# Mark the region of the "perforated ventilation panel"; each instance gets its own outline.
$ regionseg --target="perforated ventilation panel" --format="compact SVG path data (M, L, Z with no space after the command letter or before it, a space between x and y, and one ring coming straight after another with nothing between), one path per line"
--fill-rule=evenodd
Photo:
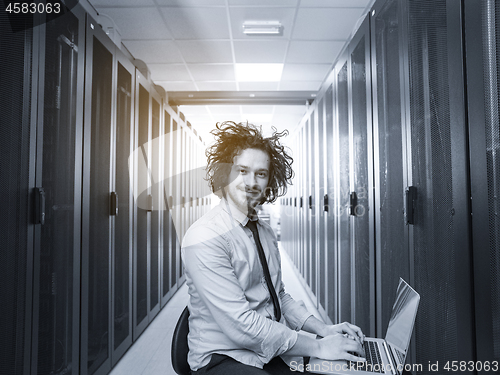
M499 97L500 83L499 79L500 75L500 4L495 1L482 1L483 25L483 48L485 99L487 167L488 195L488 213L490 265L489 269L491 284L491 297L493 337L493 345L494 359L500 361L500 306L500 256L499 252L500 244L500 196L500 131L499 110L500 104Z
M404 189L402 135L400 60L400 28L398 16L401 2L397 0L386 1L385 6L377 13L374 19L374 26L376 69L376 99L377 105L375 123L378 128L378 138L373 141L378 143L378 157L379 167L377 171L380 183L379 189L380 221L376 223L379 227L378 245L377 251L381 266L379 274L382 294L378 296L381 326L377 328L378 337L383 337L388 326L398 282L399 276L409 281L409 265L407 240L404 235L405 231L404 216Z
M0 302L0 314L2 321L0 325L0 374L23 374L25 331L26 272L28 251L27 237L28 229L28 200L29 148L30 131L29 114L31 92L29 86L31 79L31 65L30 46L32 29L13 33L6 13L3 9L0 13L0 83L0 189L2 193L0 203L0 244ZM25 52L25 37L29 48ZM24 86L26 82L29 84L26 90Z
M340 319L340 321L352 321L351 312L351 263L350 240L350 218L348 213L350 188L349 181L350 160L349 155L349 133L348 110L348 70L346 62L338 73L338 102L339 140L339 177L340 199L339 204L335 209L339 219L339 262L341 266L339 270Z
M370 280L370 253L369 218L372 212L369 202L370 184L368 170L368 143L367 93L366 82L369 65L369 59L367 67L366 46L366 36L362 36L351 55L352 116L353 120L353 158L354 168L352 178L354 182L354 190L357 194L358 201L355 208L354 229L354 244L355 304L354 323L359 326L365 332L371 332L370 301L370 291L372 280Z
M447 361L460 360L457 355L459 342L457 338L457 302L455 254L453 208L452 196L454 183L451 164L452 158L451 149L448 62L446 0L422 1L409 1L409 32L411 147L413 184L417 189L417 205L415 209L414 242L414 257L415 289L420 293L421 299L416 324L416 363L439 363L443 364ZM422 374L433 374L425 365Z

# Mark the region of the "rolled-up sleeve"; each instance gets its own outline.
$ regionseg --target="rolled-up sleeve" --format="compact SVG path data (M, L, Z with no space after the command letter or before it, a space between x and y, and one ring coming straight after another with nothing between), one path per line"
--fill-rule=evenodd
M281 306L283 314L286 320L291 328L297 331L301 330L306 320L312 315L306 308L302 301L295 301L289 294L285 292L284 284L282 282L279 297L281 301Z
M207 307L214 319L224 334L240 348L250 350L257 354L263 363L269 362L272 358L285 352L295 345L297 338L297 333L280 323L268 319L252 309L236 276L231 261L231 245L229 239L223 234L217 234L215 229L206 226L196 228L196 231L188 231L183 242L182 255L186 272L191 279L199 297Z

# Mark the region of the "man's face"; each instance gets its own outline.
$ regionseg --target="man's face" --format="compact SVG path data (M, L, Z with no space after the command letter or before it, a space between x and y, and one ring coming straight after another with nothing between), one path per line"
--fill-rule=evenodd
M228 200L241 211L246 214L257 206L264 195L266 186L268 186L270 161L267 153L258 149L249 148L240 152L240 154L234 157L229 178L230 183L225 189Z

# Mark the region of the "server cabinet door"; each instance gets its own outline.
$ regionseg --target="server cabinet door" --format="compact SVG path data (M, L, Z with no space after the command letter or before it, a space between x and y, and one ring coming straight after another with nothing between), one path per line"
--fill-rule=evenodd
M327 264L326 259L325 222L326 212L324 206L324 197L326 193L325 182L325 168L324 164L325 158L324 150L325 136L324 109L325 98L321 98L317 106L316 137L315 157L316 161L316 189L315 193L316 197L315 203L316 207L316 224L317 274L316 278L317 284L317 293L318 307L321 314L325 316L326 307L325 300L326 278L328 271L326 267Z
M351 310L351 248L349 208L350 188L350 167L349 126L348 82L348 72L347 57L343 57L338 64L336 70L337 94L338 147L338 189L337 202L335 210L338 218L338 253L339 261L337 271L338 275L339 301L338 299L339 313L339 321L352 321Z
M114 159L115 163L115 186L114 190L116 194L113 198L115 206L110 208L116 211L110 213L115 216L114 237L114 244L112 260L112 284L113 298L112 313L113 345L112 365L116 364L132 343L132 266L133 244L133 197L132 193L133 181L133 129L133 100L135 93L135 67L117 50L116 57L116 101L115 112L116 124L114 137L115 143Z
M404 206L404 188L408 186L405 160L406 156L404 124L404 91L402 87L403 62L401 41L401 2L394 0L379 1L373 9L371 22L373 102L375 184L376 248L377 322L376 331L377 337L383 337L388 326L399 277L410 281L408 227L405 223Z
M180 203L181 199L180 182L180 159L178 156L180 153L180 131L177 120L172 119L172 176L174 176L172 183L172 192L173 202L171 210L171 214L173 219L174 228L171 239L172 241L171 262L170 266L171 272L170 271L171 279L171 287L175 286L177 281L180 276L177 265L180 258L180 235L181 231L180 218Z
M140 72L136 69L136 123L137 127L136 134L137 140L135 157L137 158L137 167L135 175L136 207L136 239L134 255L134 340L140 335L149 323L148 315L150 300L150 279L149 275L150 267L151 213L153 209L153 201L151 193L152 178L151 173L151 154L150 145L151 135L150 106L149 83Z
M338 290L337 273L338 265L337 220L336 211L337 207L335 203L338 192L338 181L336 177L338 169L338 156L334 150L338 150L338 131L334 125L334 90L332 84L327 90L325 94L325 145L326 153L325 164L327 204L326 221L325 225L326 245L326 281L325 304L326 311L328 316L332 322L338 322Z
M151 161L152 179L151 192L153 199L153 210L151 213L151 229L150 278L150 294L149 321L151 321L160 309L160 254L159 250L160 238L160 219L162 200L160 196L161 188L160 168L162 167L162 161L160 158L160 150L161 142L160 135L161 105L161 98L152 88L151 93L152 99L151 116L152 122Z
M479 7L477 1L466 1L464 11L466 39L467 88L469 135L473 244L475 325L476 331L476 354L478 362L484 364L494 361L500 362L500 307L500 253L500 219L498 215L500 208L500 158L500 132L498 95L500 82L497 71L500 64L500 52L497 44L500 27L499 4L494 1L481 1ZM478 373L486 374L488 370L484 366Z
M350 43L349 48L350 116L351 128L351 198L355 192L355 199L350 201L351 231L352 236L351 249L351 284L351 289L354 298L351 302L353 323L359 326L368 335L374 336L375 332L375 283L373 199L373 169L371 99L369 17L366 17Z
M308 228L309 247L308 252L309 272L308 283L311 288L312 292L316 297L317 293L317 215L316 192L316 171L315 167L317 163L316 156L317 143L316 134L317 134L314 110L310 115L308 125L308 136L307 140L308 144L307 154L308 164L308 218ZM315 300L315 307L317 304L317 297Z
M110 286L111 276L111 234L113 218L110 214L110 195L112 186L111 173L111 152L114 99L113 89L114 66L113 59L114 45L91 17L87 15L86 38L86 85L84 139L82 221L82 320L81 374L89 374L110 371L110 328L111 294Z
M306 186L308 182L307 177L306 135L305 125L303 125L299 137L300 153L301 173L299 177L300 199L300 221L299 227L301 232L300 247L300 257L299 261L300 271L306 281L306 259L308 246L307 241L307 229L306 231L308 209L307 204L307 195Z
M78 373L79 362L80 272L81 183L83 118L83 89L85 38L85 21L81 7L75 7L72 11L46 22L40 64L39 104L40 112L38 144L39 158L36 174L37 186L43 187L44 218L36 237L35 256L35 275L33 364L36 359L36 373L42 374Z
M172 131L171 116L165 107L163 126L164 126L163 149L163 190L162 197L164 204L164 208L162 212L162 281L161 304L163 307L170 297L171 283L171 259L173 226L171 214L171 207L172 203L170 198L172 195L172 160L173 156L172 151Z
M472 313L469 238L469 198L465 160L466 150L462 43L461 6L460 2L440 0L430 2L416 1L407 1L408 31L407 37L409 76L408 106L411 155L411 181L416 190L413 223L410 234L414 278L413 287L422 295L415 326L416 340L416 363L437 363L444 364L448 361L468 361L473 359ZM424 367L423 375L433 371Z
M311 289L311 253L312 249L311 240L311 228L314 228L311 223L312 219L311 210L312 212L311 177L311 151L312 147L311 140L310 118L308 118L304 125L304 141L305 145L304 150L304 173L305 180L304 191L304 220L305 218L304 227L305 231L304 263L304 277L307 284Z
M0 258L0 272L1 298L0 315L2 319L0 326L0 373L17 375L28 374L30 369L31 329L32 273L34 220L32 220L35 189L36 135L37 82L39 43L40 28L34 28L29 24L19 30L13 28L17 15L13 15L12 23L8 14L3 7L0 13L0 34L2 38L0 45L0 80L2 86L0 92L0 150L0 188L2 192L0 203L0 228L0 241L1 245Z

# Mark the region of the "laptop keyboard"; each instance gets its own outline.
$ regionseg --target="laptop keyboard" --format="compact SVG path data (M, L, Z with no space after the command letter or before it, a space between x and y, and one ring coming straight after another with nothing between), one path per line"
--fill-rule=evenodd
M378 346L376 342L370 341L365 341L363 345L364 351L365 349L365 354L366 362L351 362L350 364L351 368L353 368L359 371L365 371L377 373L384 373L383 369L381 357Z
M403 364L405 360L405 358L404 353L403 353L398 350L394 348L399 360L399 363Z

